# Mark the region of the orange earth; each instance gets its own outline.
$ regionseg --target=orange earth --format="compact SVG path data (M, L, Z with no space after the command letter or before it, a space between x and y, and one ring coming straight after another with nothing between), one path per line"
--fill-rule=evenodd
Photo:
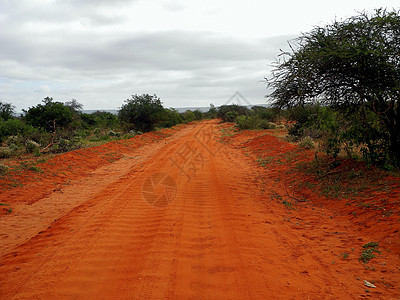
M378 185L355 199L322 196L315 176L305 174L297 163L314 159L315 153L284 141L279 131L252 131L234 132L233 126L212 120L146 134L128 140L113 142L97 147L79 150L56 156L36 166L39 170L27 170L2 177L0 201L10 206L1 206L4 212L0 217L0 299L361 299L400 299L399 178L382 175ZM372 241L380 244L375 257L365 264L359 260L364 245ZM344 168L355 168L354 162L343 160L337 172ZM360 163L354 172L369 170ZM376 287L365 286L365 279Z

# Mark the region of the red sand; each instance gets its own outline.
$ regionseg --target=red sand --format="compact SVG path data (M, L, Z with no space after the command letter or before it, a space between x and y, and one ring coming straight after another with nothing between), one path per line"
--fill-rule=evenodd
M294 168L296 163L313 159L314 151L302 150L263 131L248 131L221 138L221 131L231 133L229 125L207 121L176 130L151 133L129 140L110 143L94 148L78 150L57 156L40 165L43 173L28 171L18 177L24 186L1 191L0 202L12 204L12 213L0 216L0 299L258 299L398 299L400 295L399 181L386 176L382 179L389 187L371 192L361 199L327 198L318 193L318 180ZM367 265L359 261L363 245L371 241L379 242L379 252ZM376 288L365 287L364 280L375 284ZM352 162L344 161L340 167L348 167ZM307 187L306 182L315 184L313 188Z

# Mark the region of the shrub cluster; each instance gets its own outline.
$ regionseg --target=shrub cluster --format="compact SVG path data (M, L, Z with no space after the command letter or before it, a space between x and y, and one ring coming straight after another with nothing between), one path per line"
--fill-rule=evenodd
M216 116L216 108L211 104L209 113L204 113L199 110L188 110L182 113L172 108L168 109L164 108L160 99L155 95L145 94L141 95L135 95L130 99L126 100L117 114L104 111L96 111L92 113L82 113L82 104L73 99L64 103L52 100L54 98L47 97L39 104L23 111L25 113L20 117L15 117L14 107L10 104L0 101L0 158L4 158L25 153L32 153L39 155L44 152L60 153L77 149L88 143L106 142L111 140L131 138L141 133L161 128L170 127L180 124Z
M278 111L273 109L260 106L254 106L250 109L247 107L234 104L232 105L224 105L218 108L216 116L223 121L228 122L235 122L236 127L242 130L267 129L275 128L275 124L272 123L278 119Z
M395 165L390 154L390 147L386 130L379 120L377 115L360 107L349 107L346 111L335 109L334 107L322 106L318 104L301 106L287 110L286 114L289 120L294 121L288 128L289 135L298 141L304 141L305 138L310 138L319 142L320 148L328 154L336 157L341 152L351 158L361 158L369 163L382 166L386 169L392 169Z

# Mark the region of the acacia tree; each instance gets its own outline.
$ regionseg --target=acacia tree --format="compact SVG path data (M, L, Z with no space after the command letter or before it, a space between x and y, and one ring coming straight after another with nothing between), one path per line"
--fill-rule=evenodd
M275 90L269 95L277 107L293 107L316 102L342 109L357 111L368 110L377 116L385 131L391 155L396 164L400 163L400 39L400 18L399 11L389 12L383 9L378 9L372 14L365 13L322 27L318 27L296 39L290 44L292 52L281 52L271 79L267 79L267 85Z

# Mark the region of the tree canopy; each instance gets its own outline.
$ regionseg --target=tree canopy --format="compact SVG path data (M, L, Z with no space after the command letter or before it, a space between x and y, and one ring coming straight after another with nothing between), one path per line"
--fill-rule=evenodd
M245 106L243 106L235 104L231 104L229 105L223 105L219 107L217 113L217 117L221 119L226 122L234 122L237 116L244 115L248 114L249 109Z
M318 102L324 105L353 110L366 109L376 114L387 133L392 154L400 163L400 31L400 16L398 11L389 12L383 9L379 9L372 14L365 13L322 27L316 27L310 32L304 34L290 43L292 52L282 52L277 62L271 79L267 79L268 86L274 89L269 96L273 99L273 103L279 107L291 107Z
M53 98L47 97L43 101L42 100L43 104L38 104L37 106L29 108L25 113L25 119L27 123L35 127L42 128L48 131L54 131L58 128L66 127L72 123L73 119L72 114L70 109L61 102L53 101Z
M146 132L154 130L157 125L163 120L164 110L161 100L156 95L152 95L146 94L140 95L134 94L136 95L132 95L132 99L125 100L125 103L121 108L118 113L119 118L124 122L131 124L135 130Z
M12 118L15 113L14 108L14 106L9 103L5 103L1 101L0 102L0 121L2 120L6 121Z

